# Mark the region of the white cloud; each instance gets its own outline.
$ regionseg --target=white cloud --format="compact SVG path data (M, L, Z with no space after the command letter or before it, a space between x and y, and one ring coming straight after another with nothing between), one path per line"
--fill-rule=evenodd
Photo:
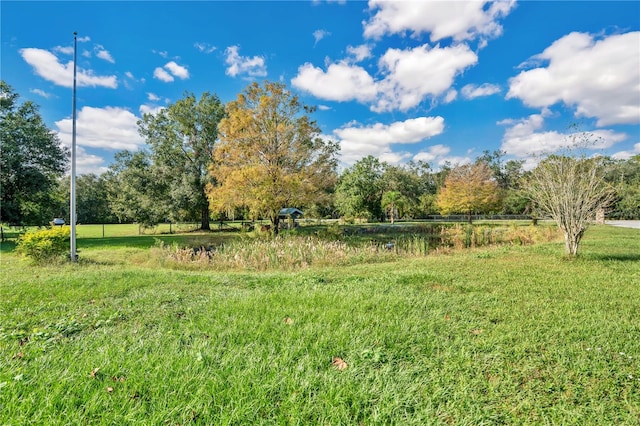
M318 105L318 109L322 111L332 110L331 109L331 107L324 105L320 104L322 105Z
M625 151L620 151L612 155L612 158L619 160L626 160L636 155L640 155L640 143L636 143L631 150Z
M165 70L166 69L170 71L173 76L177 77L184 80L184 79L188 79L190 77L188 69L183 66L179 65L175 62L171 61L164 65Z
M368 142L378 145L385 145L401 143L415 143L444 132L444 119L439 116L436 117L420 117L400 122L395 122L389 125L379 123L369 126L350 127L338 129L335 133L344 140Z
M362 67L345 60L328 65L326 72L308 62L299 67L297 76L291 80L293 86L306 91L321 99L340 101L356 100L363 103L371 103L371 110L378 112L398 110L405 111L416 106L428 96L438 97L448 91L456 75L477 62L478 58L465 44L442 48L438 46L431 48L426 44L412 49L388 49L379 62L379 68L384 78L377 81Z
M166 82L172 82L176 79L173 77L177 77L184 80L190 77L188 69L186 67L179 65L174 61L170 61L162 67L156 67L153 74L156 79Z
M379 160L386 163L394 165L398 165L402 163L408 159L411 158L411 154L406 152L385 152L379 155Z
M142 104L144 105L140 105L139 110L142 115L146 114L157 115L157 113L164 109L165 107L153 104Z
M445 95L443 99L443 102L446 104L453 102L457 97L458 93L455 89L450 89Z
M89 42L91 40L89 36L84 36L86 37L77 37L77 41L81 43Z
M426 151L419 152L413 156L412 161L420 161L428 163L432 169L436 171L447 164L450 165L461 165L473 162L472 158L468 156L454 156L448 155L451 151L450 147L440 144L429 147Z
M465 69L477 63L478 56L465 45L458 45L442 48L438 46L431 48L427 44L415 48L403 50L399 49L389 49L382 57L379 62L380 69L388 75L379 83L380 97L372 109L377 112L397 110L405 111L419 104L428 96L438 96L447 92L453 83L455 77Z
M331 33L323 29L318 29L313 32L313 36L315 41L314 45L318 43L319 41L328 36L332 34Z
M136 79L136 78L132 72L126 70L125 75L126 79L123 79L123 82L126 88L132 91L134 87L132 83L145 83L145 78Z
M107 171L109 169L104 164L105 162L104 158L96 155L87 153L85 149L77 145L76 150L76 171L77 175L89 174L91 173L99 175Z
M216 47L208 43L202 42L196 42L194 45L195 48L201 52L207 54L209 54L213 52L217 49Z
M264 58L260 56L246 57L238 55L239 46L229 46L225 51L226 57L225 62L228 66L226 70L226 74L232 77L235 77L241 74L244 74L250 77L265 77L267 74L266 66Z
M437 159L445 157L450 152L450 148L446 146L441 144L437 144L429 147L428 151L421 151L415 154L413 158L414 161L422 161L430 163Z
M78 146L92 147L113 150L136 150L145 142L138 133L137 122L139 118L128 110L117 107L98 108L85 106L78 112L76 126L76 142ZM69 117L55 122L60 139L65 145L70 146L72 141L72 118Z
M148 100L155 102L155 101L159 101L161 98L155 94L150 92L148 93L147 94Z
M162 51L152 50L152 53L157 54L165 59L169 57L169 55L167 51Z
M541 114L533 114L526 118L518 120L505 120L497 124L511 126L506 129L503 138L501 149L508 154L521 158L546 155L570 148L599 149L605 149L627 138L626 134L604 129L595 130L587 133L592 135L590 139L592 144L584 146L574 146L580 141L584 133L562 133L555 131L545 131L539 132L544 126L544 118L549 114L546 110Z
M20 54L27 63L33 67L36 74L47 80L64 87L72 87L73 83L73 60L65 64L60 63L57 57L49 51L35 48L25 48L20 50ZM117 88L117 77L113 75L109 76L95 76L92 70L85 70L79 67L77 69L77 85L80 87L98 87Z
M290 81L294 87L304 90L321 99L337 101L342 101L357 100L361 102L373 101L377 94L377 89L376 84L371 76L361 67L343 62L330 64L326 72L307 63L299 67L297 76Z
M417 143L442 133L444 129L444 118L438 117L420 117L400 122L395 122L389 125L378 123L368 126L362 126L354 123L350 123L341 128L335 130L334 133L340 141L341 147L341 158L344 163L351 164L367 155L372 155L395 162L409 157L404 153L393 152L392 145L397 144Z
M111 55L108 51L104 49L104 47L100 45L96 45L94 49L97 57L111 63L115 63L115 61Z
M158 79L165 82L170 82L174 81L174 77L170 74L163 68L161 67L157 67L154 71L154 78Z
M478 97L489 96L498 93L500 93L501 89L498 85L488 84L490 83L486 83L478 86L473 84L468 84L464 86L461 90L462 96L466 99L474 99Z
M72 46L57 46L52 49L55 52L57 52L68 55L73 55L74 51L74 47Z
M574 32L556 41L533 60L549 62L547 66L524 71L510 80L510 88L506 98L520 98L527 106L538 107L547 107L559 102L574 108L577 117L596 117L598 126L617 124L630 124L640 122L640 58L640 31L606 37L597 41L592 35Z
M347 53L352 61L357 63L362 61L372 56L371 50L371 46L366 44L355 46L347 45Z
M364 37L378 39L388 34L403 34L408 32L415 36L425 33L430 33L430 38L432 42L451 37L456 41L469 40L479 38L483 40L496 37L502 34L502 27L497 23L498 19L508 15L515 5L515 0L498 1L490 3L486 1L401 1L369 0L369 10L376 12L368 22L364 22Z
M30 89L30 92L38 95L47 99L51 98L52 96L52 94L44 91L40 89Z

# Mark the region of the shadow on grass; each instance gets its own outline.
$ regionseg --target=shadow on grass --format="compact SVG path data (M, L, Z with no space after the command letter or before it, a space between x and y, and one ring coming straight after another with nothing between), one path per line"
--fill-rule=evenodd
M610 261L633 262L640 262L640 253L621 253L617 254L613 253L586 253L579 256L587 260L606 261Z
M89 249L128 248L138 248L143 249L152 247L156 245L158 241L162 241L166 244L191 245L195 242L208 241L223 241L231 237L224 237L209 235L184 234L182 235L152 235L132 236L97 238L77 238L77 251L81 253L82 249ZM9 254L15 252L16 244L15 240L6 240L0 244L0 254Z
M4 240L6 241L0 243L0 254L11 253L15 251L15 245L16 245L14 240Z

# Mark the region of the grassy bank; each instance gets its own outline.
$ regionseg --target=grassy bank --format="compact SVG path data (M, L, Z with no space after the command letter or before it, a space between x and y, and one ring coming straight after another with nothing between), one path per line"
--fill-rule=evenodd
M362 265L314 267L286 272L224 272L175 270L149 266L149 246L124 239L84 248L80 265L30 266L7 251L3 254L0 290L0 424L503 424L636 424L640 414L640 338L640 251L640 231L596 226L586 234L580 259L565 260L561 243L483 248Z

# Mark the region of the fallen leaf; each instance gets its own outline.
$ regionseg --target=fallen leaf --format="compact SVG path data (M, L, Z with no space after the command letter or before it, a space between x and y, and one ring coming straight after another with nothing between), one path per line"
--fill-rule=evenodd
M17 359L15 358L22 359L24 356L23 352L19 352L15 355L14 355L12 359Z
M348 364L342 359L338 357L334 357L333 360L332 365L341 371L346 369L348 366Z
M106 391L109 393L113 392L113 387L108 387L107 386Z
M288 317L287 317L284 319L284 323L288 325L292 325L294 322L292 318Z
M126 381L126 377L124 376L116 376L112 377L112 380L118 382L122 382Z
M473 329L475 330L471 330L471 333L475 335L478 335L482 333L483 331L483 329Z
M452 318L448 315L445 315L444 319L447 321L448 321Z
M91 378L95 378L100 369L101 368L97 367L95 368L91 371L90 376Z

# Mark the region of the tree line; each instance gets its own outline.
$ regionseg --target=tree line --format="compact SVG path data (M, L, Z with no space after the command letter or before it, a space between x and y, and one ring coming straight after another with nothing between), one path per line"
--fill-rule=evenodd
M106 173L80 175L76 181L78 223L138 223L150 226L162 222L197 222L203 230L209 229L212 220L269 218L276 233L282 207L303 208L306 217L358 219L377 221L419 218L435 214L521 214L532 214L542 207L540 193L532 192L536 176L558 156L549 156L535 170L526 171L521 160L507 160L503 151L485 151L471 164L445 164L436 169L424 161L395 166L368 155L342 171L338 166L339 144L322 136L317 123L311 118L315 108L305 105L282 83L264 82L251 84L231 102L224 105L215 94L204 93L199 97L189 93L156 114L145 114L137 125L147 144L139 151L119 151ZM19 102L19 95L3 80L0 84L1 188L0 223L44 226L54 217L69 217L68 150L60 144L56 134L47 128L33 102ZM595 163L607 189L607 218L640 219L640 154L625 160L598 157L597 161L583 157L581 161Z

